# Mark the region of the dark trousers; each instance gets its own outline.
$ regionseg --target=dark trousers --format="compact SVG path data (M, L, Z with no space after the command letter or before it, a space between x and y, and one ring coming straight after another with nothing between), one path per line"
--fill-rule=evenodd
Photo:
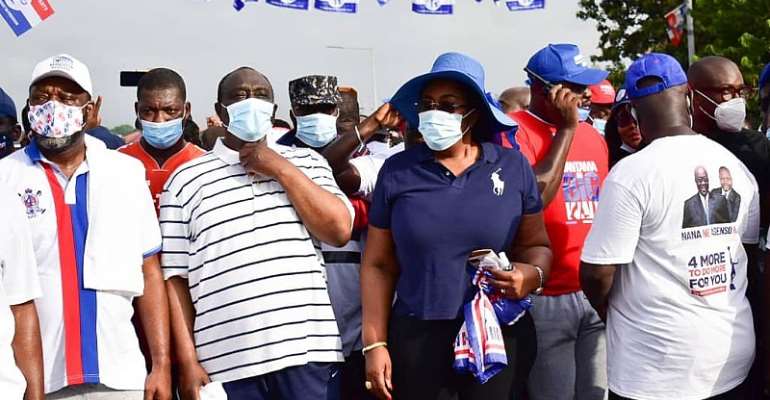
M346 358L344 363L340 366L341 386L341 400L375 400L375 397L370 394L366 389L365 385L366 377L366 373L365 360L360 350L355 350Z
M748 394L746 388L746 384L744 383L734 389L722 394L705 399L703 400L746 400ZM609 400L633 400L633 399L620 396L610 391L609 394Z
M527 314L513 326L502 327L508 362L508 366L484 384L479 384L471 374L460 375L452 369L454 358L454 341L462 324L461 320L447 321L426 321L408 317L393 317L390 321L388 346L393 366L394 400L518 400L523 398L529 373L534 361L537 347L534 325L531 315Z
M317 400L339 400L339 363L310 363L302 366L292 367L271 373L224 383L223 387L229 400L294 400L298 399Z

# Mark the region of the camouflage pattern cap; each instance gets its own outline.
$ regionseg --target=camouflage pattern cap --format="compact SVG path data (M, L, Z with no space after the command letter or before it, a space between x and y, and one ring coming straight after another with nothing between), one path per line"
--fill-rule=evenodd
M310 106L315 105L338 104L342 101L338 88L337 78L333 76L311 75L293 80L289 82L289 91L290 101L292 106Z

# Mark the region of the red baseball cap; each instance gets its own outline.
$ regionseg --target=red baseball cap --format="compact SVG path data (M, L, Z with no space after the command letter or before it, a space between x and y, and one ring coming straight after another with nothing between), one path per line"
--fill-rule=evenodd
M612 85L608 80L604 80L598 84L589 86L591 93L591 102L598 104L605 104L610 105L614 103L616 94L615 90Z

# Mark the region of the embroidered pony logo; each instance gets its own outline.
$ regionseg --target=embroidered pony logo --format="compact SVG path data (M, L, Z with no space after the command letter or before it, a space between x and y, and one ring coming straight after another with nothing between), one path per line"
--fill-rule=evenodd
M492 172L491 176L491 180L493 185L493 193L498 196L502 196L504 192L505 182L501 178L499 174L502 168L498 168L496 171Z
M26 214L29 219L34 218L39 215L44 213L46 209L41 209L39 199L42 194L42 191L33 192L32 189L27 188L24 193L19 195L26 209Z

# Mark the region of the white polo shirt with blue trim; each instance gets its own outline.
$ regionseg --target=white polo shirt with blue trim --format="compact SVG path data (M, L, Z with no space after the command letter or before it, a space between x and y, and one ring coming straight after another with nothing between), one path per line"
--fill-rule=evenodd
M34 142L25 148L0 161L0 182L6 184L24 207L31 232L43 296L35 301L40 320L45 368L45 392L51 393L67 386L82 384L102 384L117 390L143 390L146 376L145 362L131 320L134 311L131 300L143 291L142 261L160 250L161 239L152 199L144 179L144 169L140 163L128 156L106 149L101 142L86 136L86 160L68 180L54 164L42 155Z

